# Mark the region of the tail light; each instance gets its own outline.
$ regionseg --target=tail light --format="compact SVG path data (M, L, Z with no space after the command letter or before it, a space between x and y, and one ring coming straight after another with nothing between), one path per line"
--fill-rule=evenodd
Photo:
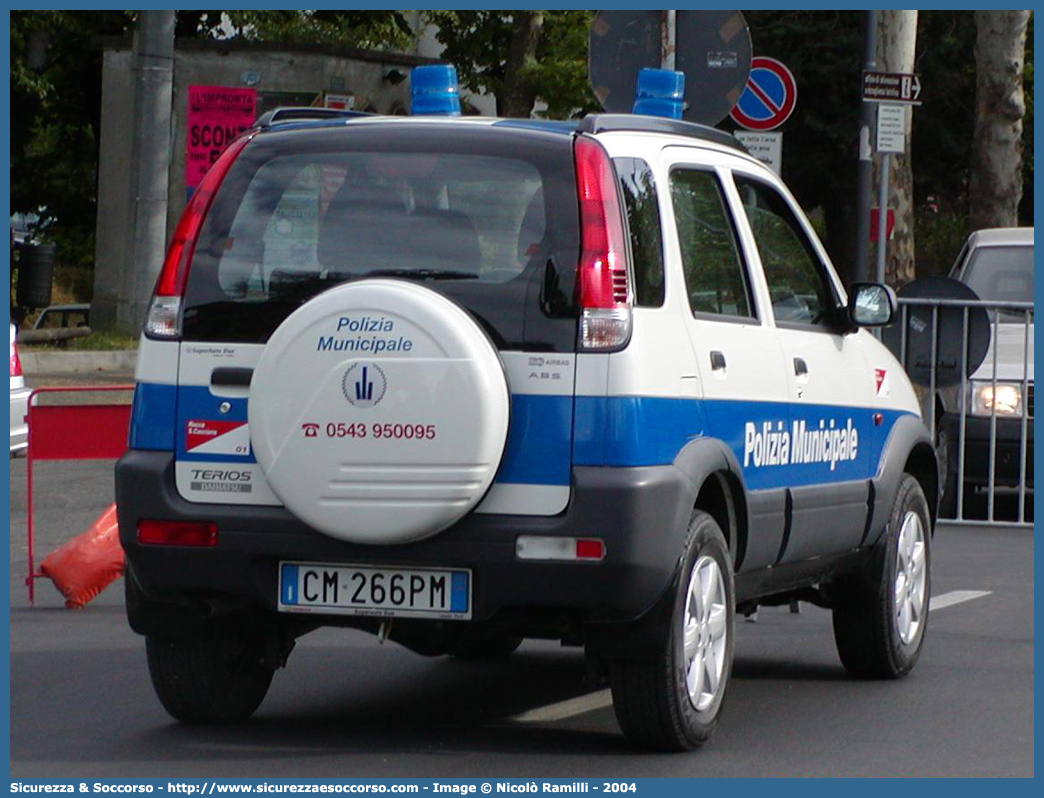
M578 137L575 143L575 161L581 228L581 249L577 282L578 302L581 309L580 332L581 349L600 351L616 349L625 345L630 336L632 295L628 274L625 222L614 171L608 155L599 143L590 138Z
M230 144L208 171L194 192L177 225L158 279L145 322L145 333L153 337L174 339L180 336L180 312L190 265L202 224L219 187L236 157L251 138L253 134L239 138Z
M196 522L169 520L139 520L137 527L137 539L139 543L147 545L171 545L178 546L211 547L218 543L218 530L216 524L208 522Z

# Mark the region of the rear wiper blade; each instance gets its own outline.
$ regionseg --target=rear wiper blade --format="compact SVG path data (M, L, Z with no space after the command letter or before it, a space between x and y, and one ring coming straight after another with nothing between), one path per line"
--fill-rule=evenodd
M401 277L411 279L476 279L480 276L474 272L451 270L427 269L379 269L366 272L363 276L369 277L376 276L386 276Z

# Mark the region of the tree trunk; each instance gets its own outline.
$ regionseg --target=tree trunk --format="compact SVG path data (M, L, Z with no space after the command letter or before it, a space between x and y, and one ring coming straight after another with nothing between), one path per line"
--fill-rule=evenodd
M913 183L910 136L912 113L908 108L906 115L905 152L890 154L888 207L894 211L895 223L892 237L887 243L885 273L885 282L897 288L914 279L915 273ZM877 71L895 73L912 73L914 69L918 11L893 10L878 12ZM877 184L880 171L880 154L875 159L875 182L874 197L878 196Z
M976 74L976 104L969 191L970 199L970 228L974 230L991 227L1015 226L1018 222L1018 208L1022 195L1022 138L1023 118L1026 110L1023 85L1023 72L1029 11L975 11L977 34L975 50Z
M536 61L536 51L543 33L543 13L539 11L513 11L512 32L506 60L504 86L497 98L498 114L505 117L530 118L536 99L536 93L528 72Z

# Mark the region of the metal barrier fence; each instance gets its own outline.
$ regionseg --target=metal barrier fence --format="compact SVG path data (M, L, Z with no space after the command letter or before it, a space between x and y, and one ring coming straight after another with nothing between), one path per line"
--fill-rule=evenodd
M1032 519L1027 520L1027 495L1033 492L1033 330L1034 306L1032 301L1003 303L953 299L900 298L900 321L883 336L915 383L925 420L935 438L940 468L940 517L959 523L1032 527ZM965 497L979 488L986 491L986 518L965 518ZM1012 518L996 516L998 489L1007 497L1016 492L1018 507Z

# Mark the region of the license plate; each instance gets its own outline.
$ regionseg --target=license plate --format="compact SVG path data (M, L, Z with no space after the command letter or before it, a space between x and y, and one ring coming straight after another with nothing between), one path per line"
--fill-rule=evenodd
M278 610L285 612L308 612L396 617L426 617L448 619L471 619L471 571L466 569L407 569L354 565L336 565L294 562L281 562L280 567L279 601Z

